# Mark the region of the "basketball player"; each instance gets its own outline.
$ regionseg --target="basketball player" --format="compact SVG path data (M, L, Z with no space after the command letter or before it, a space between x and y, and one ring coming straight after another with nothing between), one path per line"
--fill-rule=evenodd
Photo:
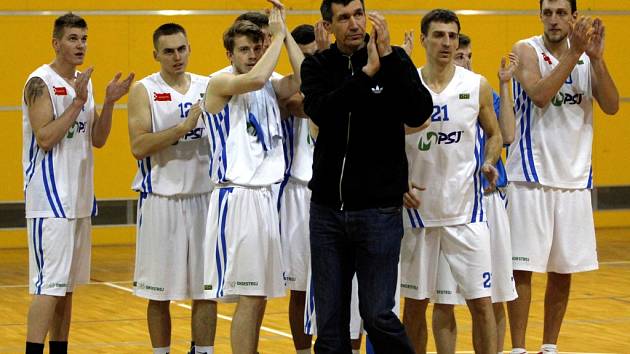
M510 183L508 187L510 226L511 226L514 275L519 299L508 304L513 353L525 353L525 336L531 298L531 272L547 272L547 285L545 294L544 327L541 353L557 353L557 341L568 301L572 273L595 270L598 266L591 202L592 175L593 99L597 101L603 112L612 116L619 110L619 94L606 66L604 58L604 26L601 20L578 16L576 0L540 0L540 18L543 25L543 34L519 41L513 46L513 51L519 58L521 65L515 74L516 138L509 150L506 166Z
M424 16L421 23L421 42L426 51L427 64L418 70L422 81L431 93L434 105L431 123L427 129L407 136L407 155L410 166L410 180L412 185L426 188L412 188L405 197L416 199L416 209L407 209L407 232L403 240L401 263L403 268L402 293L406 298L404 319L417 352L426 352L426 336L421 340L418 323L422 325L428 299L435 291L440 257L451 272L469 307L473 321L473 344L477 353L496 354L496 330L490 296L491 271L489 230L486 221L481 178L483 173L494 189L498 172L494 167L500 153L502 138L493 109L492 90L485 78L454 65L453 60L458 45L459 21L453 11L436 9ZM487 137L484 148L482 140L484 131Z
M138 163L138 169L132 188L139 192L134 295L149 299L147 313L149 330L154 354L170 353L171 320L169 306L171 300L192 299L192 337L196 344L195 353L212 353L216 320L216 302L208 300L203 288L204 259L203 244L211 184L208 174L209 166L209 146L206 127L203 123L199 102L203 97L208 81L207 77L186 72L190 51L185 29L178 24L168 23L160 26L153 32L154 58L160 65L160 71L137 82L131 89L129 100L129 131L131 150Z
M107 86L101 114L96 113L91 80L92 68L80 73L75 68L83 64L87 49L87 22L82 18L70 12L55 20L52 41L55 57L52 63L43 65L29 75L24 89L22 102L23 120L23 149L24 187L29 246L29 292L33 295L27 322L26 353L43 353L45 337L49 334L50 353L66 353L71 316L72 296L75 286L90 281L91 216L97 212L93 184L93 162L92 147L104 147L111 129L113 108L116 101L126 94L133 79L133 73L121 81L119 72Z
M208 264L204 284L207 293L214 299L236 298L238 302L231 328L232 353L255 354L267 297L280 297L285 295L282 258L276 202L272 197L271 185L282 180L285 168L281 141L282 137L278 101L289 98L298 91L300 82L299 75L303 54L286 29L283 5L273 0L274 6L269 15L269 31L272 36L271 43L265 52L263 47L264 35L259 27L248 21L237 21L224 32L224 46L232 66L210 76L203 109L210 114L211 176L216 185L211 195L207 226L206 253L212 257ZM294 73L279 79L270 79L279 57L284 42Z
M499 174L495 190L487 191L484 195L484 201L490 233L490 238L492 265L492 280L491 284L493 308L497 330L497 348L499 352L503 351L506 324L505 311L502 302L514 300L516 295L512 274L511 245L510 241L509 224L506 208L505 188L507 184L507 178L502 160L500 158L495 166ZM457 284L453 278L448 267L439 267L438 292L431 297L435 304L433 311L432 326L437 349L441 353L455 353L457 331L454 312L454 305L466 303L457 290ZM518 59L514 54L510 54L510 64L503 57L498 74L500 82L500 94L493 92L494 111L498 119L504 145L510 144L514 137L514 116L510 94L509 87L514 71L518 65ZM454 64L472 71L472 47L470 38L461 32L459 38L459 46L455 54ZM488 185L488 181L482 175L482 181L485 190Z

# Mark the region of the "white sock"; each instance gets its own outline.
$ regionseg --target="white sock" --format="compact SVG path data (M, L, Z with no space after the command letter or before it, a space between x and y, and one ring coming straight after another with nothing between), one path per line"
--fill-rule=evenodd
M541 352L544 353L557 353L557 345L555 344L543 344L541 347Z
M513 348L511 352L511 354L527 354L527 352L525 348Z
M170 345L169 347L153 348L153 354L169 354L170 352Z
M360 350L358 349L352 349L352 354L360 354Z
M305 348L307 349L302 349L296 350L296 353L299 354L311 354L312 352L311 353L311 348Z
M201 346L195 345L195 349L194 354L214 354L214 347L212 346Z

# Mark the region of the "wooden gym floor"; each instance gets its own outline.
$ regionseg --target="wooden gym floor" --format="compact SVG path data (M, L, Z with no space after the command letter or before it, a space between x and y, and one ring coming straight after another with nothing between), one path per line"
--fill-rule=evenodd
M92 283L79 287L75 294L69 353L151 353L145 317L146 301L131 295L134 255L134 245L94 247L92 255ZM571 298L559 341L559 349L566 353L630 353L630 229L606 229L597 231L600 270L574 276ZM0 353L23 353L26 327L25 321L30 297L26 286L28 270L28 254L26 249L0 249L0 342ZM294 353L287 317L288 297L269 301L265 315L259 349L262 354ZM542 313L545 276L537 274L534 278L533 298L527 340L530 352L537 352L542 334ZM190 308L188 303L176 303L171 306L172 324L172 353L186 353L190 338ZM220 304L215 354L231 353L229 346L229 327L234 305ZM462 353L472 353L470 317L465 307L457 307L459 337L457 350ZM436 351L430 333L428 351ZM509 352L510 344L508 335L505 349Z

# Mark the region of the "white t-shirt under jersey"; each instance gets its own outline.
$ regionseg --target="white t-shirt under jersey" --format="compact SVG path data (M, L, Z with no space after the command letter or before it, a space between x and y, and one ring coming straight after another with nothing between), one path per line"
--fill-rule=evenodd
M434 92L423 82L431 94L434 104L430 127L420 132L406 136L406 149L409 166L409 178L418 186L427 188L419 194L422 203L419 209L406 209L405 218L405 227L427 227L459 225L484 221L485 215L482 203L483 196L480 169L483 162L481 156L483 132L478 122L479 106L480 76L461 67L456 67L454 75L448 85L439 93ZM422 79L421 69L419 73Z
M188 133L179 139L177 143L155 153L138 162L138 171L131 187L137 191L165 196L186 195L206 193L213 189L209 176L209 153L210 149L207 138L208 130L203 119L199 119L196 127ZM175 90L166 83L159 73L155 73L139 81L145 88L149 97L151 113L152 131L157 132L171 128L186 119L191 106L200 101L205 93L208 81L207 77L190 73L190 87L186 93L182 94Z
M514 79L513 84L515 101L516 129L515 140L510 146L506 165L509 181L530 182L556 188L581 189L592 187L592 167L591 163L593 132L593 105L590 60L584 53L560 90L543 109L535 106L521 85ZM536 50L540 72L543 78L550 75L551 71L558 65L558 60L545 48L542 36L535 36L525 41Z
M232 96L221 112L209 115L209 136L211 151L211 178L216 185L237 185L249 187L260 187L269 186L282 180L284 175L285 164L282 145L282 132L278 102L270 79L262 89L238 95ZM224 72L232 72L232 68L228 67L212 75Z
M23 152L22 156L24 187L27 218L66 218L71 219L88 217L96 214L96 204L94 196L93 177L92 128L95 111L91 79L88 85L88 98L82 110L62 140L46 153L38 146L29 119L29 111L22 97L23 126ZM60 76L48 65L43 65L29 75L27 82L34 77L40 77L45 83L53 106L53 119L59 118L71 104L76 94L73 87Z

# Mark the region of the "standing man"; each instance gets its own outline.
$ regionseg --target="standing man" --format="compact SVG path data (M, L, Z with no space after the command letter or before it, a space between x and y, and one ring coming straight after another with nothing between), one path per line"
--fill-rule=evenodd
M414 353L404 329L394 311L400 243L403 232L401 207L403 194L407 191L407 165L404 149L404 125L416 127L428 119L431 107L430 95L421 83L413 63L400 47L391 47L387 22L378 12L366 15L363 0L323 0L321 10L326 29L334 34L337 40L330 48L305 59L302 72L305 112L320 129L314 153L313 176L309 184L312 194L310 212L310 243L318 337L315 346L315 353L351 353L351 345L348 337L350 318L351 280L356 271L359 287L359 308L365 327L377 353ZM370 37L365 32L367 17L375 28Z
M171 333L170 300L192 299L192 337L196 347L194 353L212 353L216 323L216 302L210 301L202 286L206 254L203 249L211 183L208 176L209 164L209 145L199 103L205 93L208 78L186 72L190 51L185 29L178 24L168 23L157 28L153 33L154 59L160 63L160 70L134 84L129 95L129 134L132 153L138 161L138 169L132 188L139 192L134 294L148 299L147 320L154 354L165 354L170 352Z
M419 70L421 79L431 93L434 105L430 126L425 130L407 136L407 155L410 165L410 184L413 188L406 195L407 200L414 199L414 208L407 209L408 226L402 253L402 293L406 297L404 319L410 326L417 353L426 352L426 336L415 322L423 325L427 302L430 297L460 290L471 312L473 324L473 342L476 353L496 354L496 328L492 310L491 288L490 236L483 202L482 173L488 180L491 188L495 187L497 172L494 166L499 157L502 143L501 135L493 108L492 89L485 78L455 65L453 61L458 44L460 24L456 15L450 10L435 9L426 14L421 21L421 42L426 51L427 64ZM440 269L449 269L457 286L448 292L440 287ZM483 133L487 136L484 149Z
M97 212L93 184L93 160L92 147L104 147L110 132L114 103L128 92L134 74L121 81L119 72L107 86L103 108L100 115L96 112L91 81L92 67L80 74L75 68L83 64L87 48L87 22L82 18L70 12L55 20L52 39L55 57L51 64L44 64L30 75L24 88L22 104L23 118L23 151L24 187L29 246L29 291L33 295L27 322L26 353L43 353L45 337L49 334L50 353L66 353L71 318L72 296L75 286L90 281L91 217Z
M497 331L497 349L499 353L503 351L506 328L506 318L503 302L515 300L516 294L512 273L512 259L509 222L506 209L507 201L505 190L507 186L507 177L503 162L500 158L495 165L498 172L498 176L495 189L487 190L489 183L483 175L482 182L485 191L484 198L490 237L492 279L491 283L493 310ZM433 310L432 324L437 350L442 353L455 353L457 329L454 312L454 305L466 303L458 290L449 268L441 262L438 267L439 278L437 294L433 295L431 300L435 302ZM508 145L513 141L515 120L512 106L513 102L510 96L510 84L515 70L518 66L518 58L511 52L509 65L503 57L498 74L500 86L499 93L493 92L493 103L494 111L497 117L504 145ZM472 46L470 37L460 32L459 37L459 46L455 53L454 64L472 71Z
M204 288L212 299L238 299L231 330L232 353L255 354L267 297L284 297L285 290L277 208L271 192L271 185L282 181L285 167L283 156L279 101L287 99L298 92L300 81L300 68L303 58L301 51L286 29L283 5L273 0L274 5L269 17L270 46L264 51L264 35L261 29L249 21L237 21L224 32L224 46L232 66L210 76L203 109L210 114L211 178L216 185L211 195L207 226L207 237L204 251L210 257L207 261ZM271 77L284 42L295 74L276 79Z
M512 243L514 275L519 298L508 304L513 353L525 353L525 336L531 298L531 272L547 272L547 286L545 294L544 327L542 353L557 353L556 345L569 297L572 273L595 270L598 266L591 200L592 176L593 98L597 101L603 112L610 115L615 114L619 107L619 94L604 62L604 25L600 19L578 18L576 0L540 0L540 16L544 31L542 35L519 41L513 46L513 51L519 58L521 65L516 72L515 93L516 137L508 153L507 170L510 182L508 189L510 224L512 232Z

